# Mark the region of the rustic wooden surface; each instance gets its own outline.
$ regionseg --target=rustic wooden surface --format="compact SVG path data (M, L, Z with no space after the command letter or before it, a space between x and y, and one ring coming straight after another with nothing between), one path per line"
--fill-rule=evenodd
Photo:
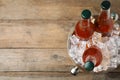
M69 57L66 49L66 45L68 33L69 33L71 28L75 25L76 21L80 19L80 14L82 10L87 8L91 10L93 14L98 14L100 10L99 6L101 2L101 0L88 0L75 0L0 0L0 80L120 80L120 76L119 78L120 72L120 67L115 70L115 71L108 73L92 74L94 73L82 73L82 72L76 76L72 76L69 71L74 65L74 64ZM113 12L117 12L120 16L120 0L110 0L112 4L112 8L111 11Z

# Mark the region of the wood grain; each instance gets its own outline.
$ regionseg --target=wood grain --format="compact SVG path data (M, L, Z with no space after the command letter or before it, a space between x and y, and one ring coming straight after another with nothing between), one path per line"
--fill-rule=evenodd
M55 72L2 72L1 71L0 76L1 74L0 79L5 80L75 80L73 79L78 80L86 80L87 77L89 79L87 80L92 80L93 79L93 75L91 74L86 74L82 73L76 76L74 76L69 73L63 72L65 73Z
M76 76L74 76L67 72L47 72L47 75L46 72L0 72L0 79L5 80L75 80L73 79L78 80L87 80L85 79L90 80L119 80L120 76L119 77L120 73L112 73L98 74L85 73L81 73Z
M85 7L73 6L69 6L72 5L72 1L73 3L75 6L76 2L75 4L74 1L71 0L71 1L67 1L61 0L63 1L57 0L59 1L52 0L54 1L44 0L46 1L40 0L0 0L1 5L0 8L0 18L3 19L51 19L49 20L53 19L56 20L60 19L64 20L62 19L74 19L75 17L77 18L80 14L81 10ZM85 8L91 8L89 7L85 6L87 7ZM86 1L81 1L84 2ZM82 5L81 2L80 4ZM77 14L78 16L76 16Z
M0 71L68 71L68 73L73 66L74 65L69 57L67 53L67 50L65 49L0 49Z
M44 20L46 21L42 20L43 21L39 20L20 20L16 21L6 20L4 21L0 21L0 48L67 48L67 40L68 34L71 29L75 23L74 21L50 21Z

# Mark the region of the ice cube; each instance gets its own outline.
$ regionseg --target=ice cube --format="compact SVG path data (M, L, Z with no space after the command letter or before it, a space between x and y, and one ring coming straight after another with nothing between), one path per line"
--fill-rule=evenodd
M75 61L75 63L82 65L83 65L82 56L86 48L86 41L79 40L75 35L73 35L69 37L70 43L71 41L70 48L68 49L70 57ZM68 42L68 44L69 44L69 43Z
M78 56L82 56L86 48L86 41L80 41L79 44L77 51Z
M114 63L112 61L109 68L117 68L117 63Z
M102 65L100 65L96 67L92 70L95 72L99 72L104 70L102 69L104 69Z
M120 36L119 36L115 38L115 41L118 47L118 50L120 50Z
M79 41L79 45L80 44L77 48L76 53L78 61L78 63L81 63L83 65L82 57L84 52L86 48L86 41Z
M94 33L92 36L92 40L94 44L95 43L99 41L101 42L102 37L100 36L102 36L101 33L95 32Z
M75 45L76 44L79 42L79 39L74 35L70 36L69 38L71 42L71 43Z
M100 65L96 68L98 68L98 71L102 71L103 70L103 66L101 65Z
M92 37L92 45L95 45L102 49L105 45L104 44L102 41L102 37L101 33L94 32L94 33Z
M118 63L120 66L120 50L118 50L118 56L117 57Z
M118 23L114 23L114 30L119 30L120 28L119 24Z
M75 58L76 56L76 52L77 46L73 45L75 46L71 46L70 50L69 48L69 53L70 57Z
M110 37L108 41L105 42L105 44L111 52L112 49L113 50L117 50L117 45L114 38L112 37Z
M93 70L93 72L98 72L98 70L96 66Z

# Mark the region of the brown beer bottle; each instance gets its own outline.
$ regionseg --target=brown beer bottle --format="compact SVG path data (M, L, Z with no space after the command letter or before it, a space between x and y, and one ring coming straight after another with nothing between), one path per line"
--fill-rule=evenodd
M100 64L102 61L102 53L100 49L96 46L91 46L91 47L85 50L82 57L83 61L85 64L84 63L84 68L88 71L92 71L94 68L95 67L99 65L100 65Z
M110 2L105 0L105 2L104 0L101 4L101 12L97 19L95 23L96 25L95 29L97 30L95 31L102 33L102 36L110 36L111 33L113 28L113 21L110 16L110 11L111 3Z
M94 27L93 23L92 23L90 18L91 16L91 12L88 10L86 9L82 11L81 16L81 20L79 21L78 22L75 27L75 32L74 33L79 39L84 40L89 40L87 39L91 38L92 35L94 31Z

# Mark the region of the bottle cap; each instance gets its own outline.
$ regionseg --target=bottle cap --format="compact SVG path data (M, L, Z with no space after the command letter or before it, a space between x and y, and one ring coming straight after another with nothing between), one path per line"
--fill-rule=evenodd
M101 8L105 10L108 10L110 8L111 4L110 2L105 0L105 2L104 0L101 4Z
M91 17L91 13L88 9L84 9L86 10L83 10L81 15L83 19L89 19Z
M84 66L84 68L88 71L92 71L94 68L94 63L90 61L87 61Z

